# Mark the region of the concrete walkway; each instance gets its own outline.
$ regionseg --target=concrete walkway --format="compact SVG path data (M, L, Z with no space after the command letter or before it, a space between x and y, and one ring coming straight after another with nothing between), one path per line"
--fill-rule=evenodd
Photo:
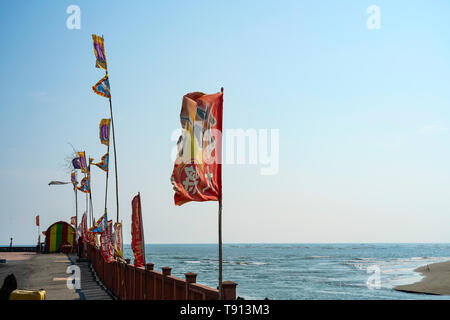
M9 274L13 272L16 277L18 284L18 289L24 289L35 290L42 289L46 290L46 300L110 300L113 298L108 293L101 283L97 281L94 274L89 267L88 262L77 262L77 256L64 254L45 254L23 253L1 253L1 258L6 259L8 262L0 264L0 287L3 283L3 279ZM71 275L66 272L68 267L74 264L80 268L81 289L69 289L67 286L67 278Z

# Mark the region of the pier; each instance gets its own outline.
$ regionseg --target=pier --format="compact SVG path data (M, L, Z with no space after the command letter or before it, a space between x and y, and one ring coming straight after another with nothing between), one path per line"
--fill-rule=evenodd
M46 291L46 300L111 300L113 298L96 278L94 273L91 270L88 262L77 262L77 256L72 254L40 254L33 252L0 252L0 258L6 260L6 263L0 264L0 277L1 283L8 274L13 273L16 277L18 289L36 290L43 289ZM67 285L67 280L71 275L65 272L70 265L77 265L80 269L80 289L69 289Z
M34 252L30 252L33 247L29 247L29 251L20 249L15 252L8 252L9 250L0 250L0 259L5 259L6 263L0 263L0 282L9 274L14 273L18 284L18 289L37 290L42 289L46 290L46 300L175 300L219 300L219 290L196 283L197 274L190 272L185 274L185 279L172 276L170 267L162 267L161 272L154 269L154 264L148 262L145 267L134 267L128 259L124 262L117 261L106 263L97 247L87 244L86 256L81 260L74 254L57 253L45 254L36 253L36 246ZM72 275L67 272L70 265L77 265L80 269L80 289L68 289L67 280ZM237 283L229 281L223 281L223 300L235 300Z

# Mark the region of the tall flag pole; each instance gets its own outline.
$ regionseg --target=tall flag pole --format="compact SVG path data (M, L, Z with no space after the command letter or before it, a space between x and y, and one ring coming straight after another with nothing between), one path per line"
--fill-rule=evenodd
M109 99L111 122L113 142L114 156L115 171L116 203L116 208L117 212L116 217L118 223L119 221L119 207L118 184L117 159L115 137L114 122L113 117L112 104L110 87L109 83L109 79L104 43L104 38L94 34L92 35L93 41L94 51L96 58L96 67L105 70L105 77L103 78L95 85L93 87L94 92L101 96L105 97Z
M91 171L90 173L91 164L94 159L90 158L89 159L89 163L87 171L87 175L89 183L89 197L90 207L92 219L92 220L93 225L95 221L94 218L94 214L93 207L92 196L91 179Z
M76 174L74 170L71 174L71 181L73 185L74 192L75 198L75 206L76 216L75 214L76 219L76 223L75 228L78 228L78 210L77 193L77 189L76 187L78 183L76 179ZM77 238L78 236L78 231L76 234Z
M102 157L101 162L93 164L97 166L106 172L105 195L105 199L104 210L106 213L107 207L107 194L108 190L109 168L109 145L110 138L109 140L110 134L109 135L110 130L110 119L103 119L100 121L99 128L99 132L100 142L105 145L107 146L107 153Z
M180 119L182 130L182 134L177 142L178 152L171 178L172 185L175 192L174 197L175 205L180 205L192 201L219 201L218 226L219 266L219 298L222 299L222 173L222 129L223 107L223 87L220 92L208 95L200 92L187 93L183 98Z

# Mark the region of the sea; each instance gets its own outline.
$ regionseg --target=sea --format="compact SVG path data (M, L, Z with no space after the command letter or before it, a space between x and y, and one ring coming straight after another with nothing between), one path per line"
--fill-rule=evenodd
M413 283L422 279L421 274L413 271L418 267L450 260L450 244L223 244L223 281L232 281L237 283L237 296L248 300L265 299L276 300L352 300L356 299L369 300L395 299L406 300L450 299L450 296L442 296L406 293L393 290L396 285ZM146 262L154 263L156 270L161 271L161 268L167 266L172 268L172 275L183 279L186 272L197 272L197 282L217 289L218 279L218 244L146 244ZM124 255L133 262L133 255L130 245L124 245Z

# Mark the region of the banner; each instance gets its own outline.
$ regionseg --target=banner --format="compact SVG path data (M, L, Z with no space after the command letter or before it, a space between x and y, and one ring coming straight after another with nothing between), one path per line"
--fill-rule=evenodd
M107 75L101 79L100 80L100 81L95 84L92 88L95 93L99 95L107 98L111 98L111 95L109 82L108 75Z
M72 164L74 169L81 169L81 165L79 157L77 157L72 160Z
M85 211L82 217L81 226L81 235L83 242L88 242L88 236L87 219L87 214Z
M99 68L103 69L107 72L107 65L103 38L98 36L94 34L92 34L93 41L94 51L96 58L96 67Z
M114 259L111 242L112 242L112 220L108 221L107 221L105 230L100 234L100 252L104 259L107 263L114 261Z
M78 159L80 168L83 173L87 173L87 165L86 158L84 150L83 152L78 152Z
M101 216L97 221L94 226L90 227L88 231L91 233L102 233L105 229L106 231L107 223L107 212L105 211L104 215Z
M99 125L99 134L101 143L107 146L109 146L109 141L110 133L109 135L110 129L110 119L102 119Z
M183 97L180 118L182 129L182 134L177 142L178 152L171 178L171 182L175 192L174 199L175 205L181 205L190 201L217 201L221 198L222 190L221 163L222 161L222 125L223 103L223 92L207 95L200 92L188 93Z
M76 216L72 216L70 219L70 224L75 226L76 228L77 222L76 224L77 220L76 222Z
M76 187L77 189L85 193L90 193L89 178L87 176L82 179L79 187Z
M117 222L114 224L113 243L113 247L115 255L123 259L123 245L122 238L123 240L122 233L122 223Z
M74 191L78 183L76 179L76 174L77 173L73 172L71 174L71 181L73 185Z
M137 267L141 267L145 265L145 248L143 228L142 219L142 212L141 207L140 194L139 194L133 198L132 203L132 212L131 231L132 241L131 245L134 255L134 265Z
M37 215L36 218L36 226L40 226L39 215Z
M101 169L105 171L108 171L109 165L109 154L107 153L101 158L101 162L97 163L92 163Z

